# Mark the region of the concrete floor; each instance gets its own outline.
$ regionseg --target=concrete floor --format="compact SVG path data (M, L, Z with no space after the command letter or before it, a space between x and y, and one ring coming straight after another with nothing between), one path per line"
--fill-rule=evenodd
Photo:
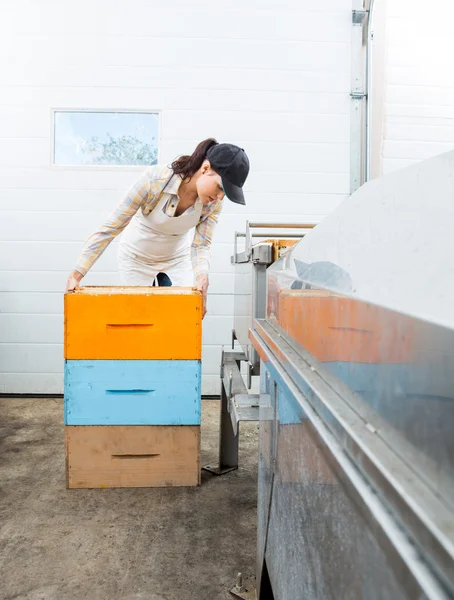
M223 600L231 597L227 590L234 585L237 571L251 577L255 570L257 459L257 423L243 423L240 438L240 470L218 478L203 472L201 488L85 490L67 490L65 486L65 465L63 435L63 404L61 399L12 399L0 398L0 600ZM202 465L217 461L218 401L203 401Z

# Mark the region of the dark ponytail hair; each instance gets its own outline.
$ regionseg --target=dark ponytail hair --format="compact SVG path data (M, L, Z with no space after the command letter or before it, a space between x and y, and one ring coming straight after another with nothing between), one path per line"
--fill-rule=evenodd
M203 163L210 148L211 148L219 143L213 138L208 138L198 144L191 156L188 155L182 156L175 160L171 165L171 167L174 173L180 175L183 180L187 179L191 179L194 174L199 170Z

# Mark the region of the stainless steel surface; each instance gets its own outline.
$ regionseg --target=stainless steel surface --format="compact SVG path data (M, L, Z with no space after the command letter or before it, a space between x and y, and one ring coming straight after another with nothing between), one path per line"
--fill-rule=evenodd
M259 453L258 476L258 500L257 523L257 566L256 570L257 590L261 589L266 544L268 536L269 519L276 462L277 419L276 406L276 383L271 380L270 373L266 368L262 368L260 375L259 421Z
M221 380L220 431L219 450L219 459L218 463L204 466L203 469L217 475L221 475L238 468L239 425L241 421L258 421L259 415L258 395L249 394L240 371L240 365L244 357L244 353L223 351L220 370Z
M241 421L259 421L259 394L249 394L247 393L235 395L231 400L230 409L232 424L235 434L238 430L238 423Z
M277 391L274 438L260 429L260 475L266 480L259 487L258 521L259 531L259 565L266 558L275 600L302 600L308 598L384 598L417 598L444 599L449 597L428 566L424 564L408 538L391 516L389 511L330 430L325 421L313 408L311 403L258 333L254 333L254 340ZM262 448L267 450L274 444L274 461L262 455Z
M303 229L305 230L315 228L316 224L292 223L263 223L249 222L249 228L259 228L282 229Z
M230 355L238 353L224 353L223 357L222 382L227 398L227 409L230 415L234 435L237 436L238 432L238 423L243 420L258 420L258 396L253 394L249 394L242 377L236 357Z
M261 359L262 393L271 399L272 409L260 406L258 576L259 590L265 560L275 600L358 598L454 598L454 312L451 305L454 294L454 153L450 153L366 184L310 234L267 270L267 318L256 321L251 335Z
M387 508L394 512L399 521L398 525L406 528L413 541L419 544L421 554L426 554L427 560L440 569L440 575L451 581L454 589L454 573L452 569L452 541L445 533L452 521L452 513L424 481L417 477L408 462L411 457L401 452L398 438L392 440L389 435L382 436L381 432L386 430L386 424L372 415L370 411L363 409L361 401L347 387L338 382L326 368L307 353L293 345L283 331L264 322L257 324L254 331L255 341L265 343L268 353L283 366L280 373L287 376L286 386L290 382L309 398L314 413L322 416L342 451L350 457L370 485L387 499Z
M262 238L267 238L274 237L277 235L275 231L269 231L267 232L255 233L251 233L249 237ZM289 238L299 238L303 237L302 233L292 233L286 232L282 237ZM236 237L241 238L246 237L248 234L241 232L236 232Z
M238 361L242 361L246 360L245 354L242 352L232 351L227 352L229 360ZM224 360L222 358L221 363L221 377L222 379L224 377L223 373L222 375L223 371Z
M239 440L238 436L234 433L231 420L226 391L223 384L221 384L220 419L219 459L218 463L206 465L202 469L216 475L222 475L238 468L238 446Z

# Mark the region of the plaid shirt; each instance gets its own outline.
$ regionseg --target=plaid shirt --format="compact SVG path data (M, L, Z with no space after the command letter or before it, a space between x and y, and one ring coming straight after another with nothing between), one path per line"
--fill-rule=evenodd
M75 269L83 275L89 270L111 242L128 224L137 211L141 209L146 217L157 205L161 197L162 190L171 175L172 171L167 167L156 165L148 168L130 189L101 227L88 238L79 257ZM199 222L196 227L191 249L192 261L195 276L209 272L212 235L222 207L222 202L217 200L207 206L203 206ZM166 187L163 196L167 197L164 211L169 216L174 216L179 201L177 193L182 180L180 176L174 175ZM195 205L187 209L186 214L195 211L196 204L201 202L198 198Z

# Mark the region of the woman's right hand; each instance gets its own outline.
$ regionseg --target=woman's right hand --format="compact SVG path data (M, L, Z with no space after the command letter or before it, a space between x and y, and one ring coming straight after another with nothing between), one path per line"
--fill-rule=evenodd
M66 288L66 292L72 292L77 288L79 287L79 284L83 276L79 271L73 270L70 274L67 281Z

